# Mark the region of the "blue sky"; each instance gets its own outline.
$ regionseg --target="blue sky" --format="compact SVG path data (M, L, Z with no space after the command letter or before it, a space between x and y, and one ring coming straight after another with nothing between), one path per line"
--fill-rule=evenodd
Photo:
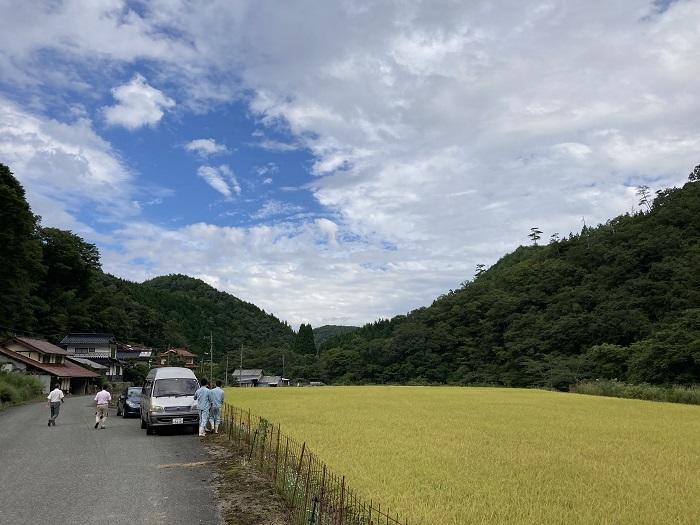
M700 148L697 54L700 44L700 1L436 2L187 2L178 0L63 2L0 3L0 157L24 184L30 203L45 225L69 228L100 247L104 270L137 281L168 273L187 273L255 304L294 324L357 324L408 312L472 277L476 264L489 264L526 241L530 227L564 234L638 208L634 187L645 183L655 189L681 183L698 160Z

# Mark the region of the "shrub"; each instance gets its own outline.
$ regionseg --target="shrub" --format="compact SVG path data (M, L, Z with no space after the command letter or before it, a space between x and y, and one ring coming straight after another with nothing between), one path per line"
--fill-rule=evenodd
M604 380L579 382L570 387L570 391L575 393L614 397L649 400L675 403L700 404L700 385L692 386L662 386L646 384L629 384L616 381Z
M0 372L0 404L2 406L19 403L32 399L40 395L42 390L40 382L35 378L31 376L19 373Z

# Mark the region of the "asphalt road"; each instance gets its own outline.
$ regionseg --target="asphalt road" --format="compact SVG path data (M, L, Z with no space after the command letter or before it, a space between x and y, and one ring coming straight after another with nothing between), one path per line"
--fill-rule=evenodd
M216 507L211 481L214 467L196 436L183 429L169 429L154 436L147 436L138 419L122 419L111 409L105 430L94 429L94 405L91 397L73 397L63 404L55 427L47 427L49 408L44 402L11 408L0 413L0 525L55 525L75 523L86 524L218 524L222 522Z

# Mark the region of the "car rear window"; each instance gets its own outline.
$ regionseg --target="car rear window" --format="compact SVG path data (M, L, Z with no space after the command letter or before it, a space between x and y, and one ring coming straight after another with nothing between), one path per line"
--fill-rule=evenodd
M197 380L189 378L168 378L155 381L154 394L153 392L154 397L179 396L186 396L193 395L198 387L198 383Z
M140 388L129 388L127 394L128 397L133 398L140 398L142 393L142 388L138 387Z

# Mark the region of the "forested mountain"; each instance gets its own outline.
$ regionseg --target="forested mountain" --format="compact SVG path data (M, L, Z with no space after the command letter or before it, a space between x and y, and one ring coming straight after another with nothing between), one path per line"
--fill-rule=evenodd
M70 232L41 226L24 199L24 191L6 166L0 165L0 336L23 332L56 342L69 331L111 331L120 341L144 343L160 349L183 345L201 355L209 348L208 335L213 334L216 360L221 361L214 375L221 377L225 353L231 357L231 369L238 364L242 347L245 367L263 367L269 373L334 382L486 384L565 387L579 380L601 378L660 384L700 382L700 169L696 167L685 187L661 191L653 201L643 194L639 213L621 216L561 240L554 234L548 245L520 247L487 270L479 267L475 279L435 300L432 306L353 330L349 327L322 327L312 332L311 325L303 325L298 335L285 323L256 307L193 278L179 275L159 277L138 285L101 272L98 249ZM314 337L324 336L333 334L314 347Z
M338 335L349 333L360 328L355 326L333 325L325 325L318 328L313 328L313 335L316 346L320 346L327 340Z
M185 346L200 355L209 348L209 334L213 335L216 358L245 346L251 358L281 353L293 345L295 338L293 330L274 316L229 294L219 291L199 280L180 275L159 277L141 284L126 281L102 272L97 248L70 232L52 228L42 228L26 202L23 189L7 167L0 164L0 241L2 247L0 261L0 335L29 334L57 342L69 332L111 332L121 341L142 343L162 350L170 346ZM290 356L289 362L295 363L294 356ZM274 365L282 360L274 357Z
M321 347L320 371L324 380L340 382L494 384L521 386L534 385L564 387L579 380L605 378L662 384L700 382L700 166L697 167L683 188L660 191L653 202L642 192L641 211L633 215L624 215L560 240L554 235L549 245L521 247L507 255L486 271L478 267L477 276L462 287L439 298L430 306L390 320L377 321L354 332L329 339Z

